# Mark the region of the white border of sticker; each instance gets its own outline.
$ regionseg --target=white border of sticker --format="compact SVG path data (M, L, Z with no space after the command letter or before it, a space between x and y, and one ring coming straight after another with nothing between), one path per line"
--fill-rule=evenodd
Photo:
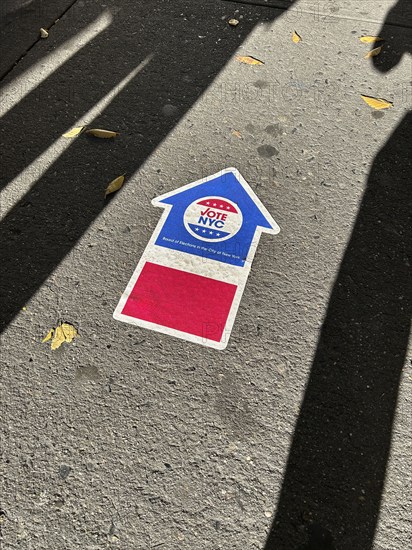
M225 349L228 343L240 303L243 294L260 238L262 233L279 234L280 228L243 177L236 168L231 167L157 197L151 201L154 206L164 208L164 211L153 233L113 314L114 319L198 344L220 350ZM190 255L193 261L187 262L188 253L157 246L155 243L171 210L174 205L162 203L165 199L232 172L266 219L271 224L272 228L257 227L244 266L242 267L194 255ZM225 282L238 285L223 333L222 338L219 342L153 323L125 315L121 313L146 262L151 262L168 267L201 275Z

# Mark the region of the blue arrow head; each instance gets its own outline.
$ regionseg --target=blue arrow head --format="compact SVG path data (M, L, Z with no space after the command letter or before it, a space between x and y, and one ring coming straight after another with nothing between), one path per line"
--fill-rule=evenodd
M252 257L258 241L255 237L262 232L275 234L279 232L279 227L247 183L236 169L230 168L209 177L190 184L154 199L153 204L170 210L159 229L155 244L210 259L243 267L248 259ZM248 255L252 248L252 256Z
M259 227L266 232L277 234L280 230L278 225L236 168L228 168L214 175L184 186L173 191L153 199L152 203L156 206L162 206L171 205L186 209L189 204L202 197L221 197L229 200L238 205L242 213L244 222L249 227Z

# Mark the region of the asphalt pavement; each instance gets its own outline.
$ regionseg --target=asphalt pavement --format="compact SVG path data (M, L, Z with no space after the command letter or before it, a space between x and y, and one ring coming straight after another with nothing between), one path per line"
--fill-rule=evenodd
M411 323L411 171L412 37L409 0L341 1L108 0L100 2L5 1L0 37L3 51L0 110L2 251L1 272L1 453L0 539L3 549L48 550L148 549L187 550L407 550L412 537L411 420L412 382ZM112 314L163 212L150 203L153 198L229 167L237 168L282 230L278 235L262 234L227 347L218 350L114 320ZM78 336L54 350L43 338L62 322L75 326ZM61 136L71 128L84 125L120 132L116 138L104 140L82 134L72 139ZM116 193L105 199L107 183L125 173L125 185ZM360 96L384 99L392 106L377 111ZM384 40L369 45L360 41L361 36L378 36ZM236 57L251 56L264 64L248 65ZM366 58L368 51L382 44L379 55ZM39 28L49 29L48 38L40 39Z

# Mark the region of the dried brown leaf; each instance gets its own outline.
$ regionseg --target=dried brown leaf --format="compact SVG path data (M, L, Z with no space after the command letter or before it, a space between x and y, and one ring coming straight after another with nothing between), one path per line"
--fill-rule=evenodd
M377 110L380 110L389 108L393 107L393 103L381 98L376 98L368 96L361 95L362 98L368 105Z
M89 135L100 138L107 139L116 137L116 136L120 134L118 132L102 129L87 129L85 133Z
M239 62L250 65L262 65L265 63L264 62L252 56L237 56L236 58Z
M125 175L123 174L110 182L106 189L105 196L105 197L108 195L113 193L117 191L123 186L125 179Z
M366 59L377 56L381 53L383 46L379 46L379 47L373 49L367 53L365 57Z
M360 41L364 43L373 43L381 41L385 40L384 39L377 36L363 36L359 38Z
M79 127L75 127L63 134L63 137L67 138L71 138L76 137L81 134L84 130L85 126L81 126Z

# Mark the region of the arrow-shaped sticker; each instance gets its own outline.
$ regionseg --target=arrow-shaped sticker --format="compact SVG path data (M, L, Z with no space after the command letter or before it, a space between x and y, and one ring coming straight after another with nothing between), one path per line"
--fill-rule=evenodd
M115 319L133 324L217 349L224 349L227 344L250 270L251 264L262 232L276 234L281 230L236 168L229 168L214 175L192 183L154 199L152 203L165 209L159 222L114 313Z

